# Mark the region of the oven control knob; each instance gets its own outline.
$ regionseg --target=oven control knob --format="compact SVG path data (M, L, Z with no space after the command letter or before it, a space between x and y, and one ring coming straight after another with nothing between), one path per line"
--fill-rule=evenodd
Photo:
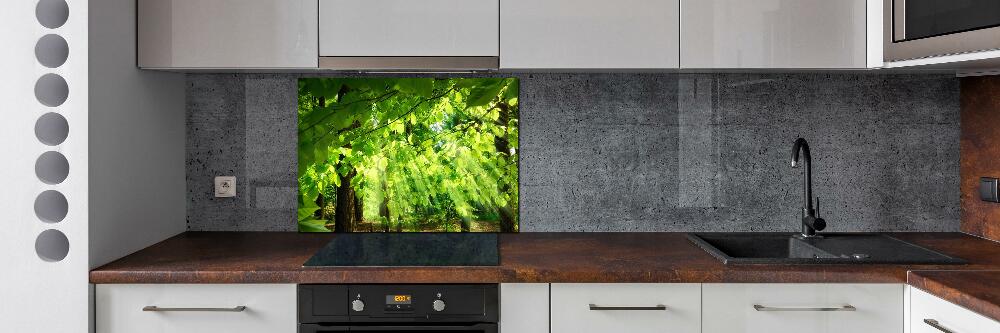
M446 306L445 302L442 300L439 299L434 301L433 302L432 306L435 311L439 312L444 310Z
M364 310L365 305L363 301L359 299L355 299L357 300L352 301L351 306L353 311L360 312Z

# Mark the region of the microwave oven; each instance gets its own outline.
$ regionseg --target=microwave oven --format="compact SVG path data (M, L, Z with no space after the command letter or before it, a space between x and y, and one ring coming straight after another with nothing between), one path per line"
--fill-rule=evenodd
M1000 0L884 0L884 57L886 61L900 61L1000 49Z

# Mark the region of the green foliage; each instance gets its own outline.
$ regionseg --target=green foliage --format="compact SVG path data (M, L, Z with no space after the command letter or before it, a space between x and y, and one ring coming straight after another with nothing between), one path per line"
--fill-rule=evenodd
M516 231L518 199L518 81L514 79L490 78L479 79L385 78L308 78L299 80L298 136L299 184L298 230L311 232L336 230L355 231ZM357 217L347 216L352 209L361 210ZM345 209L338 218L336 209Z

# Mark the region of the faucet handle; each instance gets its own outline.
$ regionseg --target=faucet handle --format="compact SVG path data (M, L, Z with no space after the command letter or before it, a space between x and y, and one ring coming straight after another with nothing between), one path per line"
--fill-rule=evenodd
M819 217L815 217L817 218L812 219L810 227L817 231L821 231L825 229L827 225L825 219Z
M815 198L815 214L817 218L820 217L820 200L818 194Z

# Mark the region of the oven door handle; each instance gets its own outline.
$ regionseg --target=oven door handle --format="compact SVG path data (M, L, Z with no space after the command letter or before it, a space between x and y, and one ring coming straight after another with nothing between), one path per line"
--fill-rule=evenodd
M360 331L395 331L406 332L435 331L467 331L472 332L495 333L497 332L497 324L479 323L480 324L466 325L450 325L440 326L436 325L422 326L391 325L379 326L350 326L349 331L353 332Z
M374 331L407 332L436 331L458 331L469 332L498 333L497 324L487 323L480 323L471 325L450 325L439 326L435 325L431 326L411 325L413 326L397 325L359 326L329 326L314 324L299 324L299 333L347 332L351 331L356 332Z
M350 327L346 326L323 326L315 324L300 324L299 327L298 333L316 333L339 332L348 332Z

